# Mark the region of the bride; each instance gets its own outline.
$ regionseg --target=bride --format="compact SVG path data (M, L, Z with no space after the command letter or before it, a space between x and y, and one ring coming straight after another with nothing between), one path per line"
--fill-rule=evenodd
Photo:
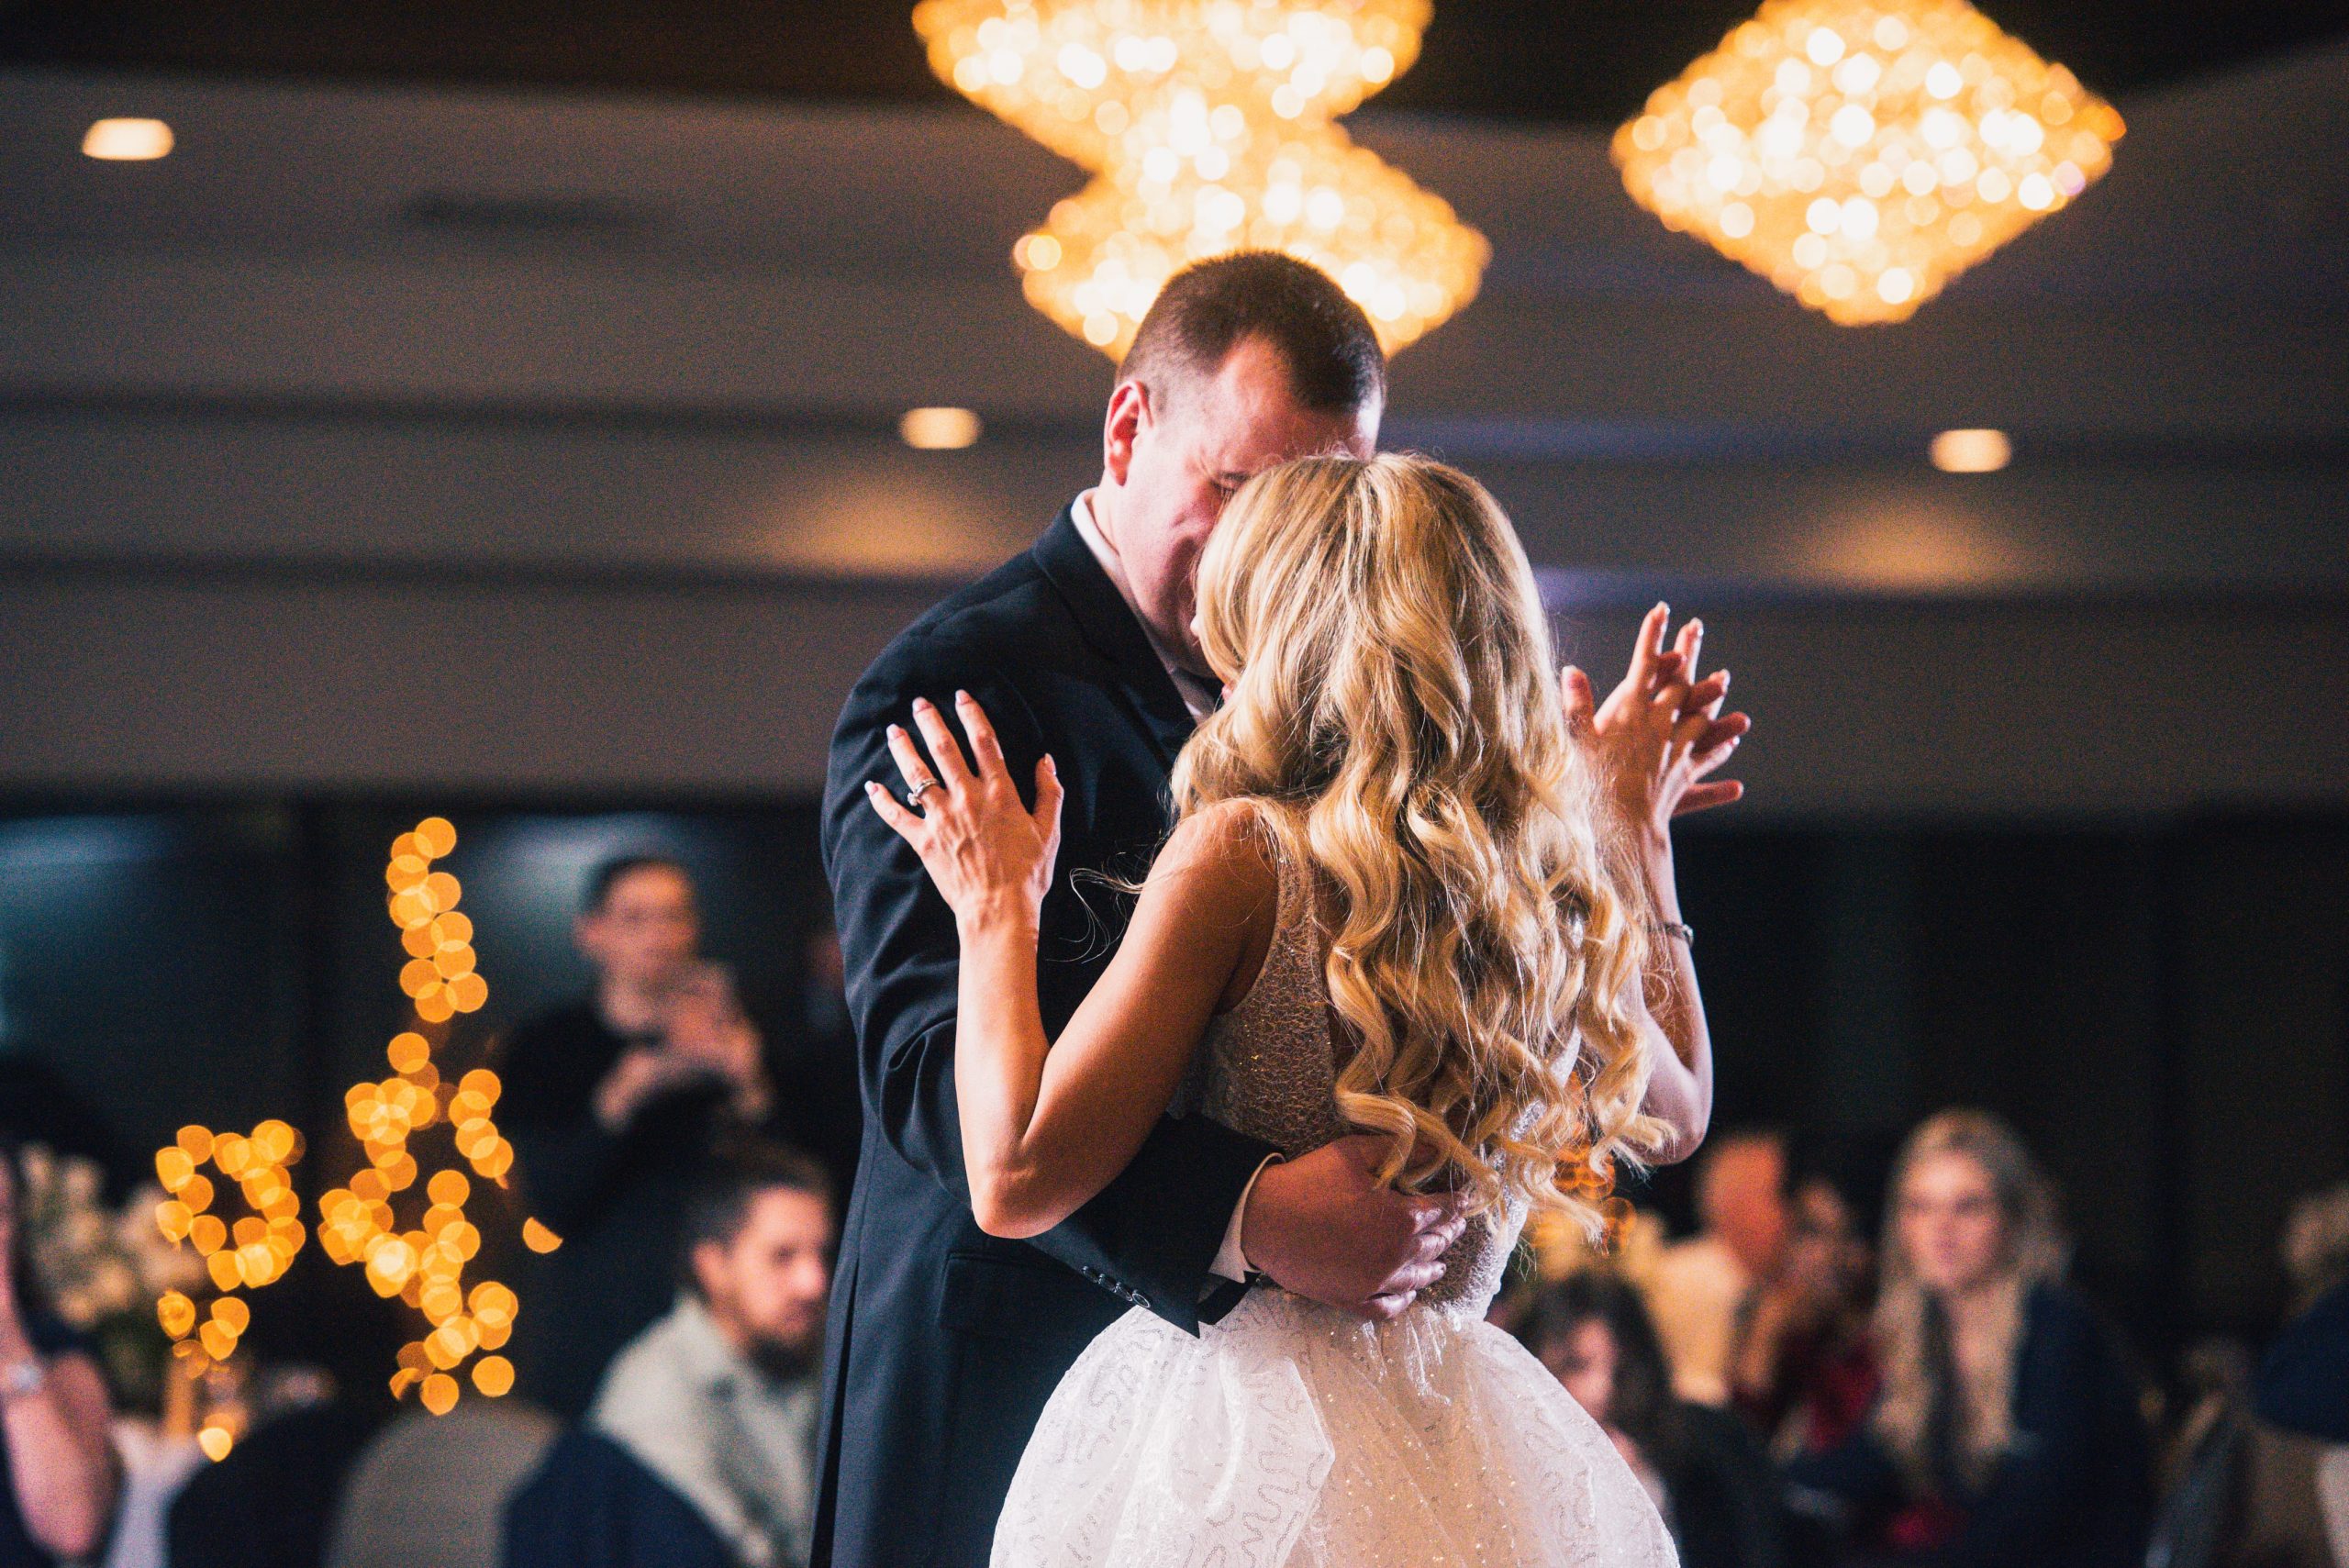
M1138 1308L1100 1334L1059 1385L1025 1452L994 1538L994 1563L1292 1568L1672 1564L1675 1556L1656 1507L1600 1429L1531 1355L1482 1319L1530 1207L1559 1208L1595 1229L1609 1172L1627 1162L1685 1159L1703 1135L1712 1093L1709 1046L1673 879L1668 822L1682 796L1735 745L1697 752L1728 677L1695 685L1696 623L1666 649L1667 609L1651 612L1631 674L1601 707L1578 670L1557 674L1531 569L1506 516L1473 479L1426 458L1309 458L1261 473L1235 495L1199 564L1197 635L1228 697L1188 742L1173 774L1178 824L1147 876L1117 956L1057 1040L1046 1038L1035 988L1040 907L1052 878L1063 794L1047 756L1025 806L984 712L958 695L969 759L935 707L913 711L936 773L900 727L889 733L913 806L868 783L874 808L913 845L956 917L961 951L955 1085L974 1218L992 1235L1030 1238L1062 1221L1118 1175L1166 1110L1213 1117L1296 1155L1362 1129L1387 1136L1384 1177L1411 1189L1456 1191L1473 1217L1440 1282L1387 1320L1366 1322L1263 1284L1196 1339Z

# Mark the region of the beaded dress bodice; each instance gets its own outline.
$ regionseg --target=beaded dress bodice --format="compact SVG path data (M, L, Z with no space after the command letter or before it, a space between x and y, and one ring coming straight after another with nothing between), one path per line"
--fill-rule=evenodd
M1325 949L1305 874L1276 853L1279 891L1274 934L1257 979L1239 1005L1213 1022L1194 1071L1194 1107L1240 1132L1272 1144L1291 1159L1319 1148L1351 1131L1339 1114L1324 973ZM1476 1215L1447 1255L1445 1274L1418 1298L1423 1305L1482 1313L1497 1290L1522 1223L1522 1210Z

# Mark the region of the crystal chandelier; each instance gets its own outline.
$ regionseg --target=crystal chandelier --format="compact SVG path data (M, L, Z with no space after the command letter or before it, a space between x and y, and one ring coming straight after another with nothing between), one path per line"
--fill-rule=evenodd
M1689 230L1840 324L1900 321L1958 273L2081 192L2106 170L2123 125L2116 110L1962 0L1773 0L1649 100L1644 112L1618 129L1612 151L1632 195L1675 230Z
M1332 123L1415 61L1430 0L924 0L913 15L938 73L984 107L1099 176L1014 248L1028 299L1065 328L1119 358L1165 278L1189 261L1240 249L1279 250L1322 267L1363 306L1390 353L1448 317L1475 295L1489 249L1443 202L1353 142Z

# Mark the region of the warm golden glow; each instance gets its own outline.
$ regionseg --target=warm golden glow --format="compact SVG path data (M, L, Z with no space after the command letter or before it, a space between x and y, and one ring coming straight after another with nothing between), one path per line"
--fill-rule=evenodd
M87 157L103 161L154 161L167 156L176 142L171 128L161 120L139 117L113 117L95 120L85 132L81 149Z
M372 1290L418 1309L432 1327L425 1339L403 1349L390 1391L398 1398L413 1387L436 1416L455 1407L461 1390L451 1373L471 1356L504 1345L521 1306L514 1291L495 1281L478 1281L466 1295L462 1273L481 1248L481 1234L463 1214L473 1184L459 1170L439 1169L423 1184L428 1206L417 1228L402 1229L388 1200L416 1184L423 1172L406 1143L417 1131L445 1122L452 1128L455 1149L479 1177L504 1184L514 1152L491 1118L503 1086L495 1072L478 1067L446 1085L431 1060L432 1040L412 1029L394 1036L384 1052L395 1076L352 1085L344 1095L346 1120L368 1164L318 1199L317 1238L331 1262L360 1267ZM157 1317L177 1357L197 1369L228 1359L252 1321L250 1306L232 1292L263 1286L281 1277L306 1239L285 1168L303 1157L303 1139L291 1124L273 1118L241 1136L189 1125L154 1156L156 1174L169 1196L155 1207L156 1225L167 1240L191 1244L218 1292L205 1316L182 1291L167 1291L157 1300ZM429 1026L481 1007L488 990L476 969L473 922L453 908L462 893L457 879L430 866L455 848L456 831L445 819L432 817L395 840L385 873L390 911L410 959L400 978L420 1020ZM208 1162L253 1211L230 1223L211 1212L216 1184L198 1171ZM513 1368L493 1355L474 1365L475 1388L494 1397L512 1387ZM199 1435L206 1454L223 1458L235 1435L224 1427ZM543 1226L527 1220L524 1242L541 1252L560 1244Z
M906 444L918 450L960 450L975 444L983 428L978 415L971 409L953 406L927 406L909 409L900 419L899 431Z
M475 1362L472 1375L476 1388L487 1397L500 1397L509 1392L514 1385L515 1372L511 1362L500 1355L489 1355Z
M155 1156L156 1175L170 1196L154 1207L156 1229L174 1247L184 1241L204 1260L204 1271L217 1292L201 1321L195 1302L177 1289L164 1292L157 1300L158 1320L179 1353L201 1367L230 1359L252 1318L248 1301L230 1293L266 1286L283 1276L306 1240L285 1168L302 1156L302 1140L290 1124L271 1118L244 1134L215 1133L198 1125L184 1126ZM208 1162L252 1211L231 1223L208 1210L218 1195L215 1183L197 1169Z
M2118 112L1962 0L1775 0L1649 99L1645 111L1617 131L1612 150L1631 195L1672 228L1691 231L1837 322L1849 325L1903 320L1959 272L2077 195L2105 172L2123 127Z
M1366 310L1389 352L1412 341L1474 298L1489 248L1444 202L1354 144L1332 123L1416 61L1430 0L924 0L913 16L938 74L1006 120L1100 176L1014 248L1028 299L1069 331L1119 358L1165 279L1187 262L1241 249L1278 250L1321 266Z
M1996 472L2007 466L2011 458L2011 442L2003 431L1987 428L1965 428L1943 431L1934 438L1930 448L1931 460L1936 468L1951 473L1974 473Z
M490 1117L503 1086L495 1072L478 1067L448 1084L432 1061L433 1040L419 1029L395 1035L384 1052L395 1077L351 1085L344 1099L347 1121L368 1162L347 1184L320 1195L317 1230L322 1248L337 1265L359 1265L371 1290L418 1310L430 1327L424 1338L402 1348L389 1387L395 1399L414 1389L430 1412L444 1415L459 1402L462 1388L451 1373L477 1351L503 1345L520 1306L515 1292L493 1280L476 1283L469 1305L462 1275L481 1247L481 1233L464 1216L474 1185L462 1172L443 1167L426 1177L407 1142L415 1133L442 1123L451 1128L453 1151L482 1178L502 1184L514 1155ZM446 819L431 817L395 840L385 874L389 909L409 959L399 978L423 1025L437 1025L482 1006L488 989L476 969L473 922L454 907L462 892L457 879L430 866L455 848L457 831ZM416 1185L421 1176L426 1205L414 1229L403 1229L388 1200ZM513 1383L510 1364L476 1364L474 1385L485 1394L503 1394Z

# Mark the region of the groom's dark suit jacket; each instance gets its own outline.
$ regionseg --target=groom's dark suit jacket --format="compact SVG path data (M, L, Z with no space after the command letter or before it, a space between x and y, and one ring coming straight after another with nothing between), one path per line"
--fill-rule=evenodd
M1138 877L1165 834L1167 774L1193 721L1136 619L1064 512L1033 549L927 613L880 655L849 697L833 738L821 827L857 1035L866 1119L861 1163L847 1213L830 1314L814 1562L846 1568L983 1565L1008 1482L1046 1398L1085 1343L1134 1303L1191 1331L1219 1315L1240 1293L1208 1273L1232 1209L1268 1148L1201 1118L1163 1119L1129 1169L1074 1217L1031 1243L990 1239L971 1219L952 1081L958 946L951 914L911 850L872 812L863 784L876 778L903 794L884 733L922 695L951 714L957 688L982 701L1026 795L1040 754L1051 751L1066 791L1058 873L1042 914L1040 986L1046 1027L1057 1032L1107 964L1123 913L1110 890L1070 876L1085 869Z

